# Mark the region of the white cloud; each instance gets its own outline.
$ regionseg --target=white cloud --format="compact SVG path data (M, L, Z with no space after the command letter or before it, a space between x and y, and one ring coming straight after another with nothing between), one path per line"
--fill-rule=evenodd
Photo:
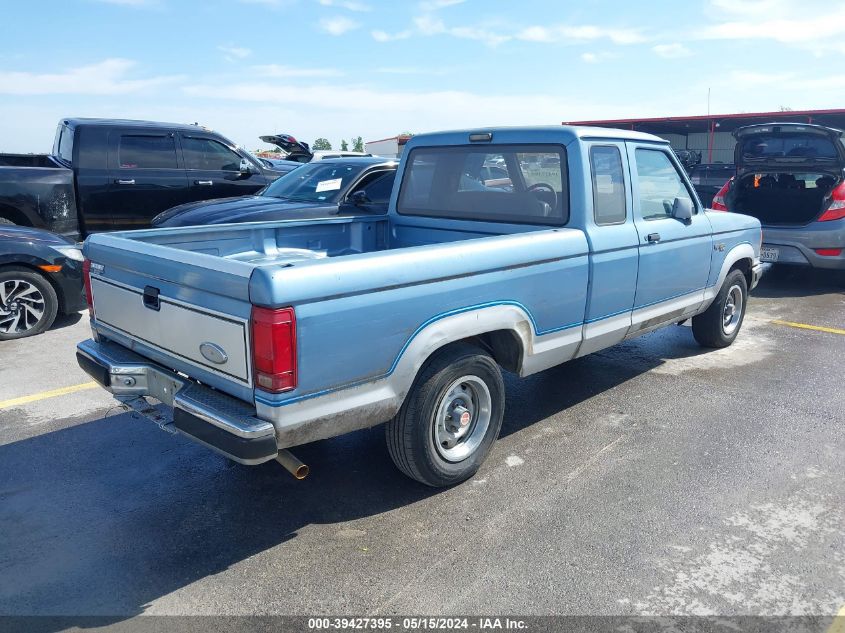
M481 41L490 46L495 46L511 40L513 36L501 34L484 27L468 26L448 27L442 20L431 15L424 15L414 18L414 24L421 34L428 36L446 34L457 38Z
M429 75L433 76L438 75L444 75L449 74L450 70L446 70L437 68L412 66L389 66L376 68L376 73L399 75Z
M617 57L613 54L608 52L585 52L580 55L580 57L585 63L589 63L593 64L601 62L610 59Z
M711 0L709 13L717 18L717 22L696 32L696 36L703 39L724 39L746 41L756 39L765 39L806 49L818 54L834 51L845 52L845 44L841 41L845 34L845 5L824 0L804 0L800 3L787 0L753 0L742 3L725 0Z
M326 6L343 8L355 12L367 12L372 11L372 7L367 4L353 0L318 0L319 4Z
M344 16L337 16L332 18L324 18L320 20L319 25L320 29L333 36L339 36L349 31L359 28L361 25L356 21Z
M661 57L668 59L673 59L687 57L692 54L688 48L679 43L671 43L669 44L660 44L652 47L652 51Z
M539 43L576 43L606 39L615 44L624 45L642 43L649 40L639 29L598 27L591 25L573 25L561 24L546 26L535 25L521 28L515 31L502 30L500 23L492 25L488 24L460 26L449 26L439 17L428 13L414 18L414 25L420 34L429 36L436 35L449 35L457 38L481 41L490 46L496 46L512 40L518 40Z
M259 76L279 78L293 78L336 77L344 74L337 69L331 68L301 68L274 64L253 66L252 70Z
M426 0L420 3L420 9L424 11L430 12L464 3L467 0Z
M372 38L378 42L387 42L408 39L412 33L410 30L405 30L397 32L391 33L381 30L373 30L371 33Z
M252 54L251 49L230 45L222 45L217 47L218 50L224 53L224 58L228 61L234 61L248 57Z
M131 73L132 79L126 78L137 65L134 61L121 58L111 58L98 63L72 68L60 73L38 73L7 71L0 71L0 94L25 95L70 94L103 95L115 95L145 92L164 85L176 82L183 78L179 76L162 76L139 79L134 78L138 73Z
M549 26L529 26L518 31L515 36L519 40L545 43L583 41L590 41L602 39L607 39L616 44L633 44L645 42L647 38L638 29L597 27L592 25L573 25L560 24Z

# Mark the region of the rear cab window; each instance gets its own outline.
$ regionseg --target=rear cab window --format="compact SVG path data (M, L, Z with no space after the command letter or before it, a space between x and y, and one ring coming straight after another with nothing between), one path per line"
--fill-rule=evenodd
M531 145L422 147L411 150L403 177L397 207L398 214L521 224L565 225L569 218L568 174L565 149L558 145Z
M67 164L72 166L72 161L74 138L74 129L65 124L60 124L58 128L54 145L55 147L54 154Z

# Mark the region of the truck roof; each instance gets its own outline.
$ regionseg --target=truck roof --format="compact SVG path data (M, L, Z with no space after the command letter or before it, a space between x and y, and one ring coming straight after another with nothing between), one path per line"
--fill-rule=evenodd
M493 142L524 143L540 143L555 140L565 145L576 139L592 138L645 141L666 144L666 140L654 135L636 131L601 127L555 125L551 126L507 127L497 127L457 130L420 134L413 137L409 144L417 145L422 141L424 145L439 144L466 144L469 134L478 134L491 133Z
M133 127L160 128L183 130L195 130L199 129L211 132L213 131L200 125L178 123L124 119L113 119L72 117L61 119L64 123L72 127L83 126L110 126Z

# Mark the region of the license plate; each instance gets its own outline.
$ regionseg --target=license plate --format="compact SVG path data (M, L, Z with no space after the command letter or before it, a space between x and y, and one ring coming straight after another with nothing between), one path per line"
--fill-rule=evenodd
M760 260L764 262L777 262L779 255L779 251L777 248L767 247L761 247Z

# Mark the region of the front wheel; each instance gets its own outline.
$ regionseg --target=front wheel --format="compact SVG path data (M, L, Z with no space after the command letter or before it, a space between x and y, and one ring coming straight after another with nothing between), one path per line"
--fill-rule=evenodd
M493 359L481 349L470 345L461 344L449 347L435 354L419 374L399 413L386 427L387 444L391 457L398 468L409 477L432 487L444 487L462 482L474 475L490 451L500 431L504 412L505 394L501 371Z
M699 344L705 347L722 348L729 346L734 340L738 334L743 321L747 303L747 281L741 270L733 270L727 276L718 294L708 309L692 319L692 328L694 337Z
M55 319L58 309L57 295L50 282L38 273L24 269L13 268L0 271L0 341L16 339L38 334L49 328Z

